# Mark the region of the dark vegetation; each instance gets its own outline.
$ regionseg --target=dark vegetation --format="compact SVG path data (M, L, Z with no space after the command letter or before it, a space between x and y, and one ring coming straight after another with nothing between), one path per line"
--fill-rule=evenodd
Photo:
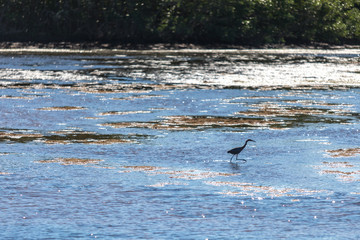
M49 42L66 41L75 42L90 41L147 44L160 42L165 43L227 44L250 45L275 44L309 44L319 42L334 44L360 44L360 0L211 0L89 0L0 0L0 41L26 41Z

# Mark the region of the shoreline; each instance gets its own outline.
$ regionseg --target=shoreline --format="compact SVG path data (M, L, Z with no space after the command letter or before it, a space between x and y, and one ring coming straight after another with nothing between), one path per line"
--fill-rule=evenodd
M332 45L324 43L316 43L307 45L303 44L298 45L292 44L287 45L285 44L272 44L257 46L252 46L224 44L206 44L206 45L186 43L167 43L145 44L131 44L113 43L91 42L17 42L8 42L0 42L0 50L9 49L53 49L76 50L95 50L102 49L109 50L113 49L126 50L176 50L191 49L195 50L197 49L201 50L212 49L234 49L238 50L253 49L313 49L328 50L351 49L360 49L360 45L351 45L347 44L339 45Z

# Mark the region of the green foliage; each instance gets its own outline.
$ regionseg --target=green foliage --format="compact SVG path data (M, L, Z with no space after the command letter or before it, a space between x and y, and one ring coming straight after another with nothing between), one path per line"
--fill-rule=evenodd
M0 0L0 40L33 41L98 41L132 43L176 42L190 42L208 44L218 43L237 44L299 43L323 42L332 43L360 43L360 0L219 0L213 1L201 0L54 0Z

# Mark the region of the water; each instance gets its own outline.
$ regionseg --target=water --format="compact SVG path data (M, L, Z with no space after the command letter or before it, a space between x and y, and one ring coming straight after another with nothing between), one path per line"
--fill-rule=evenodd
M297 49L279 50L236 50L124 51L118 50L74 51L17 49L1 51L0 62L0 210L0 239L144 239L273 239L277 238L306 239L359 239L358 223L360 219L359 107L360 89L360 51L355 49L334 50L330 51ZM238 157L248 161L230 161L229 149L240 146L249 138L254 139Z

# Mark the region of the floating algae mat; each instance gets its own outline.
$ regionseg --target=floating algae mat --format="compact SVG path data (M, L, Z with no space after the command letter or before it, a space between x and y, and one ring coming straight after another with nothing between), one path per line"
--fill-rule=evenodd
M57 159L45 160L41 160L37 162L40 163L60 163L63 165L79 165L94 164L98 163L103 160L92 159L88 159L72 158L55 158Z
M327 154L328 153L333 157L353 157L360 154L360 148L350 148L348 149L343 149L327 150Z
M267 121L267 120L251 118L225 117L203 116L169 116L164 119L159 121L147 122L124 122L106 123L102 126L110 126L116 128L146 128L168 130L192 130L197 129L199 130L211 128L238 127L238 128L255 127L266 127L277 123L275 122Z
M105 144L128 143L134 143L141 139L146 139L147 136L136 135L130 134L131 135L107 134L97 134L92 132L74 131L55 131L44 135L39 133L30 133L25 130L4 130L0 132L0 142L15 143L35 142L49 144L74 144L78 143L85 144Z
M40 108L37 110L52 111L61 111L76 110L81 110L85 109L83 107L69 106L63 106L61 107L48 107Z
M301 49L241 50L234 49L220 50L96 50L20 49L0 50L0 164L1 194L0 239L84 239L88 238L111 239L305 239L359 239L360 173L360 124L360 49L338 49L331 50ZM230 161L229 149L242 146L247 138L257 141L246 147L237 160Z

